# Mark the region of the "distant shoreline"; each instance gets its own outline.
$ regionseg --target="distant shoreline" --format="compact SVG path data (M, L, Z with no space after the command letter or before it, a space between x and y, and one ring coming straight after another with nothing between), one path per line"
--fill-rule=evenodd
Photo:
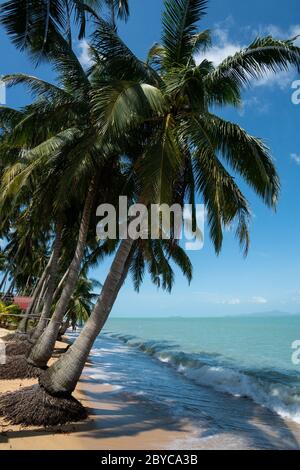
M121 316L120 315L116 316L112 315L110 319L115 319L119 320L126 319L147 319L152 320L157 319L200 319L229 318L238 318L261 317L300 317L300 313L280 312L275 312L271 311L271 312L260 313L260 312L256 313L234 314L202 315L173 315L165 316L161 315L153 316Z

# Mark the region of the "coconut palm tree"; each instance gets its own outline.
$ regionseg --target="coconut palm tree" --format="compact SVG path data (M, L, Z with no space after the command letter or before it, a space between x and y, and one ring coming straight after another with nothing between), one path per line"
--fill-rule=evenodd
M167 1L163 21L164 27L163 44L150 51L148 66L156 56L158 78L142 64L102 21L95 35L94 47L100 49L110 71L115 70L118 83L109 83L93 97L95 113L103 126L102 118L105 112L107 134L116 136L154 121L152 145L143 157L139 175L144 184L142 197L161 202L172 197L172 182L177 181L183 166L187 173L192 170L194 176L185 189L191 189L191 182L202 195L207 206L211 237L218 253L222 247L223 228L237 219L237 236L247 252L249 243L248 221L250 214L247 202L230 173L221 162L220 157L249 183L267 205L275 208L279 189L279 181L267 148L260 140L251 136L238 126L213 115L209 109L211 105L239 105L241 88L255 78L259 78L269 71L280 71L290 64L300 66L300 50L290 41L280 41L269 37L258 39L246 49L227 59L216 68L204 58L198 66L194 59L195 53L205 49L209 42L209 32L197 33L196 24L203 15L206 2L195 0ZM128 269L128 262L134 241L127 239L121 243L93 313L78 339L65 355L40 378L40 385L53 396L70 394L77 382L92 344L108 317Z
M47 0L43 1L37 0L7 0L0 6L0 20L13 42L18 48L36 52L40 54L45 52L49 39L51 42L50 25L66 38L71 47L72 44L72 25L77 26L79 40L85 36L86 32L87 19L90 17L97 18L102 8L105 6L110 10L112 24L115 26L117 17L123 20L127 20L129 13L129 4L128 0ZM39 38L37 46L36 41L37 36Z
M101 284L97 281L93 279L88 279L85 274L81 274L74 292L69 303L65 316L64 321L59 331L58 338L62 337L70 326L74 329L78 324L81 326L87 321L92 311L95 302L98 296L94 291L95 288L100 288Z
M152 48L147 62L140 61L119 38L114 28L100 19L91 46L95 63L91 73L97 77L98 87L91 91L93 119L104 146L118 140L122 143L143 140L142 151L135 162L134 170L137 181L137 198L149 204L185 200L194 201L196 193L200 193L206 205L211 237L217 252L221 251L224 227L236 223L236 233L246 253L249 246L249 227L250 211L248 203L231 172L238 174L251 186L266 205L275 209L279 193L279 180L268 149L261 140L250 135L240 127L217 116L211 110L219 105L239 105L241 101L241 90L255 79L262 77L267 73L285 70L291 65L300 68L300 49L291 41L278 40L271 37L257 39L247 48L228 58L216 67L205 58L205 50L211 41L209 31L197 31L197 24L206 12L206 0L165 0L162 43ZM40 377L40 386L0 397L1 413L16 423L47 424L80 419L85 415L83 408L71 397L94 341L104 325L130 269L136 252L136 241L128 238L121 241L95 307L82 332L68 351ZM203 55L199 63L195 62L195 53ZM33 415L32 407L40 412Z
M107 186L109 179L113 177L116 189L120 183L124 187L124 177L120 172L117 160L119 150L115 144L102 149L101 139L93 125L90 109L89 96L93 86L97 86L97 82L84 71L73 51L61 35L51 28L52 33L56 38L53 49L48 51L50 59L58 70L62 88L49 84L31 76L19 75L4 77L5 81L10 84L26 83L38 96L38 100L24 110L24 114L13 129L10 141L30 148L23 159L23 166L19 162L5 172L3 194L4 200L20 187L23 188L31 179L33 172L38 174L39 198L41 193L50 207L66 207L66 189L72 192L78 182L84 177L85 183L81 185L81 192L86 186L86 199L82 211L78 242L73 259L68 269L63 289L48 327L43 331L46 319L49 315L53 294L53 287L47 286L48 299L45 303L42 316L33 336L33 341L38 340L26 362L29 363L28 371L24 370L22 376L27 373L31 376L35 372L32 366L45 368L52 353L60 326L78 279L86 245L91 216L97 200L99 201L111 198L111 188ZM20 375L20 368L15 360L16 374ZM13 367L9 366L7 370L11 378ZM54 194L55 200L50 199ZM1 373L5 373L4 367Z

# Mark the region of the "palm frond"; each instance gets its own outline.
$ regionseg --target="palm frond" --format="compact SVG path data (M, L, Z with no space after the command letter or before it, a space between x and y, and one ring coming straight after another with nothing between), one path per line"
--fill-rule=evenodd
M150 66L138 59L135 55L121 39L118 35L114 27L110 24L101 19L99 19L96 23L98 27L93 34L91 44L98 52L105 62L106 73L113 78L121 80L137 80L144 81L155 86L160 80L159 76Z
M23 74L13 74L9 75L5 75L2 79L8 87L17 85L22 84L26 85L30 90L34 96L38 95L39 96L45 96L52 99L61 96L65 98L66 97L70 98L70 94L61 88L55 85L45 81L29 75Z
M25 1L8 0L1 5L0 10L0 19L8 34L12 39L13 42L19 49L30 48L34 41L37 34L41 34L41 51L48 38L49 26L51 22L55 26L56 30L64 30L65 21L64 0L49 0L45 1L35 0L23 0Z
M163 120L161 125L156 132L152 140L149 144L142 158L138 161L136 170L141 182L142 192L142 198L153 203L170 203L172 200L173 188L173 184L180 173L183 164L181 151L178 142L176 132L175 123L172 115L168 114Z
M190 284L193 276L193 267L191 261L186 253L183 248L181 248L178 244L170 243L170 241L166 241L162 241L163 246L171 260L179 267L182 273L187 279Z
M4 106L0 106L0 128L1 128L8 131L12 129L23 117L23 113L21 111L11 108Z
M104 135L109 131L114 139L116 137L121 137L124 133L145 120L154 117L157 119L162 116L166 109L166 104L163 95L159 89L146 83L140 83L121 81L114 82L110 81L110 83L96 90L92 95L93 114L95 118L97 125L101 130L101 134Z
M240 244L244 249L244 253L247 254L249 247L249 221L251 216L247 201L237 185L234 179L223 166L217 156L217 147L215 141L211 138L211 134L195 120L193 126L188 125L188 133L194 148L193 167L195 178L195 186L202 196L207 209L208 222L210 229L210 235L217 253L221 250L223 242L223 234L224 228L230 226L237 220L236 234L239 238ZM183 133L187 132L184 128Z
M251 80L257 80L265 77L270 73L276 73L288 70L290 66L294 66L300 71L300 48L296 46L292 40L278 40L268 35L268 37L258 38L248 47L225 59L206 79L209 85L215 87L219 84L221 85L224 79L233 83L232 87L243 87L251 84Z
M195 46L200 47L201 39L207 44L207 35L204 37L198 36L198 42L195 37L197 30L197 23L206 14L207 0L165 0L165 10L163 14L163 39L162 43L165 49L165 67L172 66L185 65L190 61L192 56L195 51Z
M250 135L243 129L239 126L210 114L204 114L197 121L201 129L210 139L216 152L220 152L221 156L230 164L234 171L238 172L263 200L269 206L275 208L279 197L280 185L278 176L268 148L261 140Z

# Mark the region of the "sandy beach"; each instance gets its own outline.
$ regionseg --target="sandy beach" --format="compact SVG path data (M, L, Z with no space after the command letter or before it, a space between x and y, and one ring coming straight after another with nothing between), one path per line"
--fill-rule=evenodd
M182 449L300 449L300 426L285 420L248 400L219 394L208 388L201 391L201 397L203 419L195 421L172 416L161 406L154 406L142 397L134 397L123 391L116 390L114 386L101 380L95 380L85 372L81 379L75 395L88 410L89 418L84 422L46 429L42 428L13 426L0 420L0 450L95 450ZM15 380L11 381L0 381L0 393L10 391L36 383L36 380ZM67 344L57 342L54 361ZM87 366L88 372L94 367L91 361ZM6 330L0 330L0 336L7 334Z
M19 426L13 426L0 419L0 450L81 450L148 449L165 449L170 448L175 440L181 440L184 435L190 431L188 423L181 423L179 427L178 421L166 416L162 417L159 409L149 409L145 403L132 400L130 396L116 395L112 386L98 384L87 376L83 375L75 395L89 411L89 417L85 422L45 429L30 427L23 428ZM22 380L0 381L0 393L17 390L18 388L32 385L38 381L30 378L30 380ZM56 342L56 355L66 347L66 343ZM0 329L0 337L6 335L8 331Z

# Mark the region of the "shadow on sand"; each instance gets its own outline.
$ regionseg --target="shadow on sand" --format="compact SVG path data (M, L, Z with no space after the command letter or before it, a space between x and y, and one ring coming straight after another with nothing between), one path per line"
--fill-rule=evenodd
M103 379L98 375L93 378L86 375L81 379L81 391L78 397L89 412L89 419L85 422L47 429L29 429L15 430L8 425L0 435L0 444L22 437L41 436L60 433L71 433L84 448L85 439L95 439L99 444L99 448L105 445L105 440L137 436L143 433L156 430L167 431L171 434L168 448L176 447L178 449L224 448L241 449L251 448L264 449L300 449L300 427L284 420L276 414L246 398L233 397L224 393L218 392L211 388L197 385L197 393L186 407L188 413L170 413L169 398L162 393L158 404L144 396L134 396L116 386L114 390L107 383L105 375L115 374L118 366L120 371L120 363L116 364L116 352L106 351L102 366L105 373ZM121 380L122 384L132 382L132 370L121 366ZM164 365L159 364L158 373L163 374L160 378L169 380L167 374L174 373ZM195 387L195 385L184 378L180 377L184 387ZM98 371L101 363L97 362L87 373L94 369ZM141 375L152 372L141 369ZM177 395L178 403L181 395Z

